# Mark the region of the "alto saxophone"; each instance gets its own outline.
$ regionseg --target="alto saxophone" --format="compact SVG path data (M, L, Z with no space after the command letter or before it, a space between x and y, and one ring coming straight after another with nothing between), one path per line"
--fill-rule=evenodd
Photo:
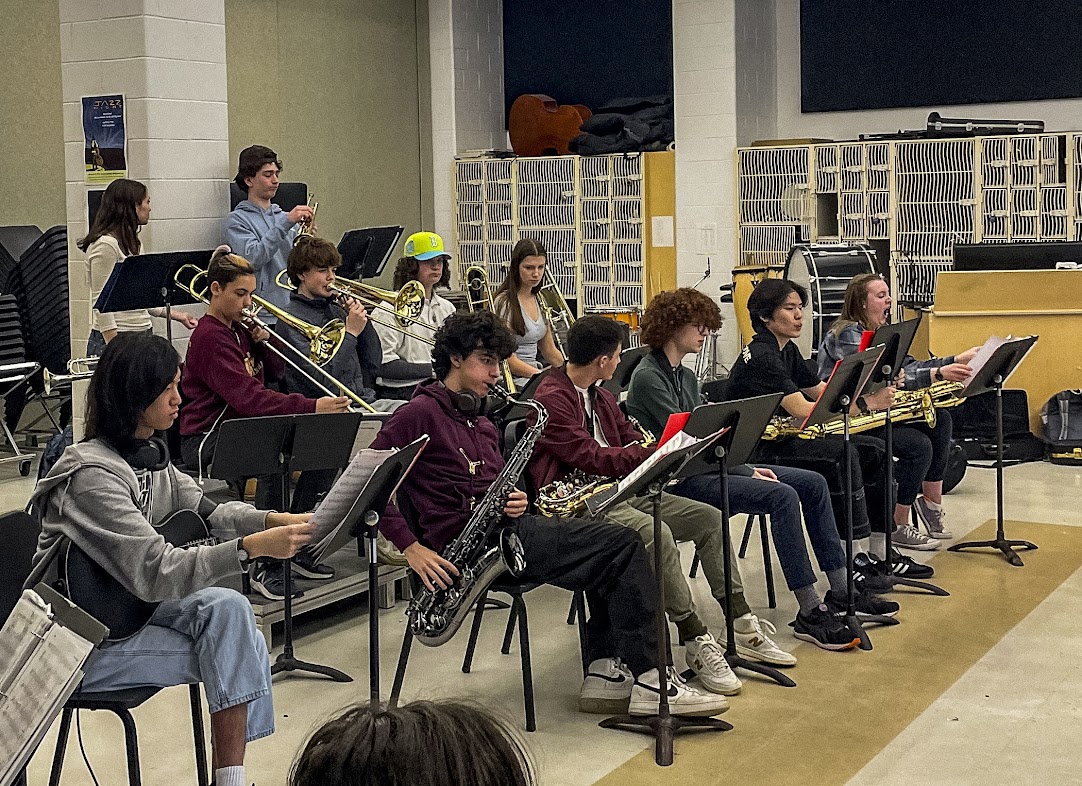
M547 413L543 406L532 400L520 402L535 411L537 419L519 441L503 469L481 501L477 504L463 530L443 551L442 557L455 565L460 574L451 588L430 590L423 586L412 600L407 610L408 623L413 636L426 646L439 646L450 640L458 630L476 601L497 577L506 571L516 576L525 571L525 559L521 542L515 533L502 526L503 510L523 471L548 419ZM496 386L496 392L508 399L507 392Z

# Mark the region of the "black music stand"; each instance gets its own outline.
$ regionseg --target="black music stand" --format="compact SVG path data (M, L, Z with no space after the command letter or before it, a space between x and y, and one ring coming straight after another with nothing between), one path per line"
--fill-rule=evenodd
M958 396L966 397L981 394L993 389L996 394L996 428L997 440L996 461L997 531L995 540L964 542L949 547L948 551L956 552L972 548L996 548L1012 566L1020 567L1025 565L1013 549L1036 550L1037 546L1027 540L1006 540L1004 527L1003 454L1004 437L1003 432L1003 384L1036 342L1037 335L1007 341L997 348L982 367L976 372Z
M783 397L780 393L695 407L684 427L684 431L694 437L704 437L727 427L728 431L719 438L715 444L713 457L699 454L681 469L678 477L688 477L709 472L718 474L721 490L725 599L724 608L727 640L725 651L725 658L730 667L743 669L768 677L784 687L795 687L797 683L777 669L745 659L737 653L732 608L732 587L729 488L728 468L748 463L751 454Z
M664 767L673 763L674 733L685 728L719 731L727 731L733 728L730 723L714 718L675 717L670 714L668 699L668 672L671 656L662 571L661 542L661 499L664 486L677 475L684 463L697 453L710 447L713 441L705 441L670 453L622 490L617 485L609 491L596 494L586 502L591 517L596 517L612 506L636 496L646 494L652 498L654 549L654 572L657 600L656 620L658 639L657 666L659 677L659 714L652 716L617 715L603 720L598 725L603 728L620 728L641 733L648 733L655 737L655 762Z
M864 629L864 624L897 625L900 621L884 615L866 615L858 617L855 610L855 595L853 550L853 512L852 465L853 461L850 428L850 406L858 396L874 370L883 352L883 348L873 348L849 356L839 362L836 366L812 411L805 420L801 428L825 422L840 413L843 419L843 491L845 496L846 556L847 589L845 622L860 639L859 647L863 650L872 650L872 644ZM889 454L886 460L891 461Z
M369 650L370 682L370 705L377 706L380 702L380 683L378 581L378 556L376 550L379 521L392 495L413 464L417 456L429 441L428 435L424 435L387 458L369 479L328 545L314 556L319 559L338 550L354 538L360 539L359 526L363 520L364 536L367 542L365 550L368 562Z
M351 230L345 233L337 246L342 258L341 275L346 278L360 280L377 277L382 273L403 232L403 226L387 226Z
M282 507L290 510L290 478L294 471L307 471L341 469L348 464L362 416L359 412L290 415L292 431L283 446L281 454ZM272 675L282 672L302 671L327 676L338 682L351 682L352 677L334 668L301 661L294 656L292 621L292 559L282 560L284 572L284 633L283 652L279 654L271 668Z
M889 404L885 411L884 438L886 459L884 466L884 523L886 550L884 557L888 570L885 579L889 584L888 591L904 586L925 590L936 596L949 596L949 592L929 582L896 576L893 570L893 547L892 543L894 506L893 426ZM870 345L884 347L867 386L879 388L892 383L897 369L901 368L921 320L919 311L917 318L899 323L881 326L873 335Z
M197 304L198 300L174 285L175 272L183 265L192 264L204 269L213 251L207 250L134 255L126 258L115 265L94 306L100 313L164 307L166 314L166 331L168 339L172 341L171 310L173 306Z

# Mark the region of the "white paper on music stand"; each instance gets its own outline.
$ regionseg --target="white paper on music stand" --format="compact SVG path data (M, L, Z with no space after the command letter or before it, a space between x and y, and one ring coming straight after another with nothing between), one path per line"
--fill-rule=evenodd
M991 336L986 341L978 350L968 364L971 369L971 373L962 381L966 386L984 366L998 348L1009 340L996 336Z
M728 430L728 426L718 431L699 439L692 436L683 431L678 432L669 439L662 445L641 464L618 483L617 489L622 490L633 484L636 480L647 472L669 453L698 444L704 444L716 439ZM692 458L694 454L687 459Z

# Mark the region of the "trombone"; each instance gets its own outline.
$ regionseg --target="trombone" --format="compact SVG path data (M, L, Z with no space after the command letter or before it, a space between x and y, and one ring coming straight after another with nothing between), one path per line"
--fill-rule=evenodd
M546 264L543 275L542 285L537 294L542 304L542 311L553 337L554 342L557 348L566 359L567 354L561 336L566 334L575 321L575 317L561 292L553 275Z
M261 298L253 295L254 308L244 314L244 320L266 331L294 356L290 358L268 339L265 343L266 348L297 371L322 392L331 397L344 396L366 411L374 413L375 409L357 394L321 367L334 356L344 339L345 327L341 320L333 320L320 328L308 324ZM207 271L193 264L185 264L178 269L174 277L175 284L181 289L205 304L210 305L209 286L197 287L197 282L207 277ZM310 341L311 346L309 355L304 354L272 331L269 326L257 316L261 307L278 319L301 331ZM336 393L326 384L321 383L309 372L314 372L341 392Z
M328 287L340 297L359 300L370 304L373 309L388 312L394 315L394 323L369 315L370 320L422 342L431 345L436 344L434 339L408 330L409 325L414 324L435 332L436 328L418 319L425 303L425 294L423 286L417 281L410 281L398 291L386 290L355 280L337 277ZM296 291L296 287L286 277L287 271L283 270L275 278L276 285L289 291Z
M486 271L481 265L471 265L465 271L465 281L468 305L471 312L488 311L495 313L495 306ZM517 390L508 362L505 360L500 363L504 387L509 393L514 394Z

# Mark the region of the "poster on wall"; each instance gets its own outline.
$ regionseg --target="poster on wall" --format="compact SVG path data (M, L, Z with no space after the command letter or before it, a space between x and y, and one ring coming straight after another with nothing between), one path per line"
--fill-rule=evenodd
M85 183L92 185L107 185L113 181L127 176L125 119L124 114L124 95L82 96L82 116L84 135Z

